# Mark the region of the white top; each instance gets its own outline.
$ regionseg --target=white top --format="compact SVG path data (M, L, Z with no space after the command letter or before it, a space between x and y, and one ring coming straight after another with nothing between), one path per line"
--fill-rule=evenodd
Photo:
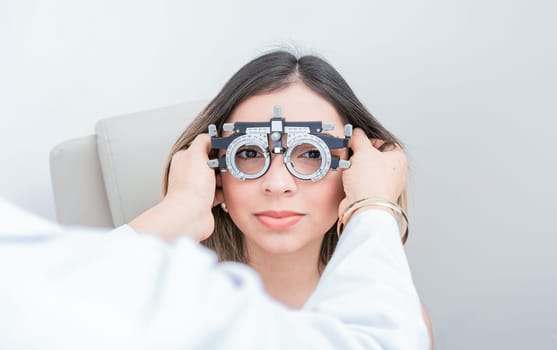
M62 228L27 214L0 199L0 325L0 349L320 349L428 349L429 341L418 297L413 283L394 218L382 210L368 210L354 216L346 228L337 248L316 289L302 310L290 310L266 296L257 274L245 265L234 263L218 263L214 253L185 237L170 245L151 235L137 234L128 226L123 226L110 233L93 229Z

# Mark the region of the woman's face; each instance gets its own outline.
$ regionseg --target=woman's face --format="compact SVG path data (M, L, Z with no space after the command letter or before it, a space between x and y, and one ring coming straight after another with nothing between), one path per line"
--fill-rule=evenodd
M302 180L295 177L286 169L282 154L272 154L270 168L261 178L241 181L227 172L222 173L221 178L225 202L231 218L243 233L246 241L248 252L257 251L274 254L287 254L320 248L324 233L335 223L338 216L338 206L344 195L342 184L341 171L336 172L330 171L320 181ZM332 105L320 96L301 83L294 83L286 88L269 94L253 96L238 105L227 122L268 122L272 115L274 106L279 105L282 109L282 116L288 121L320 121L334 123L334 130L328 132L337 137L344 137L344 127L340 118ZM346 150L342 150L338 154L345 158Z

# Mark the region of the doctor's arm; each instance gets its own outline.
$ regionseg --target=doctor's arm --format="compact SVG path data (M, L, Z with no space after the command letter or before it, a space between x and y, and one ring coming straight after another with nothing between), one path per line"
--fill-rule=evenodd
M314 293L302 310L290 310L270 299L264 292L261 282L255 273L243 264L218 263L215 255L194 242L203 238L203 229L188 231L187 223L200 218L196 216L190 217L166 237L174 243L169 244L154 236L116 231L106 236L89 230L67 232L55 227L37 226L27 230L27 235L16 234L18 227L28 225L32 220L24 219L17 225L10 226L9 220L0 231L0 346L10 348L70 349L80 348L190 349L281 349L285 348L354 349L426 349L428 345L427 332L422 318L419 300L412 281L394 217L387 212L369 208L356 213L346 227L337 248ZM136 231L152 233L146 221L144 230L140 221ZM200 197L210 207L218 196L207 201L199 192ZM1 213L7 218L18 217L9 211ZM132 231L131 226L124 226L119 231Z
M279 349L289 348L352 349L426 349L428 340L417 295L412 283L395 221L390 214L377 210L366 210L356 215L347 226L338 248L314 294L302 310L290 310L270 299L265 293L255 272L242 264L218 263L215 255L187 237L179 238L171 245L151 235L114 232L107 234L85 230L64 231L55 227L34 228L22 234L16 231L33 220L25 218L19 226L4 225L0 232L0 348L45 349ZM3 211L0 204L0 211L12 219L13 213Z

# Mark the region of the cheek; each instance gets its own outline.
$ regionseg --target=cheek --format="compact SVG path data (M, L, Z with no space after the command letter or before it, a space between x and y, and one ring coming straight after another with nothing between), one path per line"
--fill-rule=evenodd
M340 202L344 197L344 192L342 184L341 173L334 174L334 173L327 176L315 184L309 184L314 187L312 190L312 204L317 208L321 208L322 212L335 217L335 221L338 213L338 207Z
M242 191L242 186L244 183L238 181L229 174L222 174L222 189L225 201L227 202L227 206L231 206L232 202L236 201Z
M222 188L224 200L229 211L242 212L249 207L250 201L245 200L251 195L253 196L257 190L256 182L252 180L240 181L228 173L226 173L222 175Z
M330 171L328 175L324 180L327 181L326 186L328 189L330 197L337 198L339 203L344 197L344 190L342 180L342 172L340 171L334 172Z

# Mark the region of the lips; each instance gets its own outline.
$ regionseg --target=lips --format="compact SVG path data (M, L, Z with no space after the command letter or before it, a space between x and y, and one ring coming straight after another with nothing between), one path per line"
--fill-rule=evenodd
M263 211L255 214L256 218L264 225L271 229L278 230L283 230L291 227L298 223L305 214L291 211Z

